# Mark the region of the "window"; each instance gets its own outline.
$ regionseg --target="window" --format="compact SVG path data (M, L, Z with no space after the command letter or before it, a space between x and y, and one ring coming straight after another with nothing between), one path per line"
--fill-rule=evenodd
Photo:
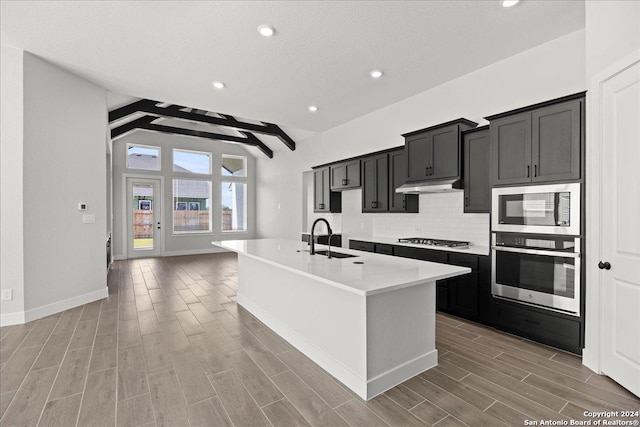
M173 179L173 203L174 207L173 216L173 233L199 233L212 231L211 210L211 182L198 180Z
M126 168L131 169L154 170L158 171L161 169L160 156L160 147L131 144L127 144L127 153Z
M227 176L246 177L246 168L247 158L243 156L224 155L223 153L222 158L222 164L221 173L223 176Z
M222 182L221 187L222 231L247 231L246 198L246 194L247 184L242 182Z
M201 174L211 174L211 153L173 149L173 172Z

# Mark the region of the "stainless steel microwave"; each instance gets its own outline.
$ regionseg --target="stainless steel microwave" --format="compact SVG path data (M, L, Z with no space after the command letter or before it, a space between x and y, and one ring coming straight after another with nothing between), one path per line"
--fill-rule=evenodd
M515 187L492 188L492 232L507 232L570 235L580 235L580 183L537 185Z

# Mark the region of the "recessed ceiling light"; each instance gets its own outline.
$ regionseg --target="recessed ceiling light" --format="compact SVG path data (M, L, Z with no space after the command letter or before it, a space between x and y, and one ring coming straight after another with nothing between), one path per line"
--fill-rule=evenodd
M314 105L310 105L308 108L309 111L312 112L316 112L318 111L318 107Z
M270 37L274 35L276 31L274 27L265 24L261 25L257 28L257 29L260 34L265 37Z
M213 81L212 84L213 87L217 89L222 89L226 87L226 86L223 82L217 81Z
M383 76L383 72L380 70L376 69L369 72L370 76L374 79L377 79Z
M517 4L521 0L501 0L501 3L503 7L508 8L513 6Z

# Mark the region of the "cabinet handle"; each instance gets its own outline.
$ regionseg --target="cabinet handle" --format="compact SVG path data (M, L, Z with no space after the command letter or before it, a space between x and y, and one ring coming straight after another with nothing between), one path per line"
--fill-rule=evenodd
M465 206L469 206L469 197L467 197L469 196L465 197Z
M407 198L403 197L402 204L402 208L405 209L406 209L406 199Z
M433 174L433 166L430 166L429 168L430 172L429 175L432 176Z
M527 165L527 178L531 177L530 176L530 165Z
M537 177L537 165L538 164L534 165L534 177Z
M319 209L325 209L325 205L326 204L323 203L319 204Z
M376 201L372 201L371 204L371 208L377 208L378 206L377 207L378 202Z
M427 167L426 166L425 171L426 176L429 176L429 167Z
M344 186L348 185L349 181L348 179L342 179L342 185Z

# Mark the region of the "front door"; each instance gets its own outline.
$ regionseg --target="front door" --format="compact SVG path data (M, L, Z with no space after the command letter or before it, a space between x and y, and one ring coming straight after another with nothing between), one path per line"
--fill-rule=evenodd
M161 217L161 203L160 180L150 179L127 178L127 246L128 258L161 256L161 234L162 230Z
M640 60L602 83L602 145L601 257L600 261L602 290L602 372L616 381L640 397L640 217L640 169L638 164L640 157Z

